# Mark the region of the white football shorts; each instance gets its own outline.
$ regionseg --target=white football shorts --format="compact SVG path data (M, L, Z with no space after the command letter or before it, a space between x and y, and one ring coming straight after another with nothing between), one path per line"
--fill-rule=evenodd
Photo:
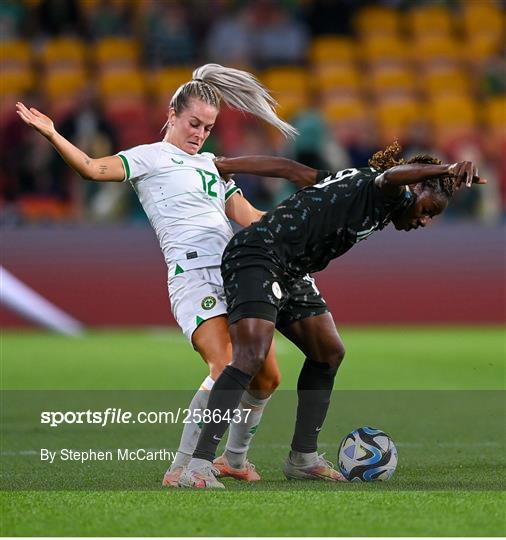
M205 321L214 317L227 314L226 302L221 273L219 265L211 267L186 270L174 276L168 278L169 295L172 313L187 339L191 342L192 333Z

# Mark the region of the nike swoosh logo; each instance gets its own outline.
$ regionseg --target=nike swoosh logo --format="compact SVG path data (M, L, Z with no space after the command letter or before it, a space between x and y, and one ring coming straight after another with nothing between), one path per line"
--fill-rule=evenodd
M314 430L317 432L321 431L322 428L320 427L318 427Z
M174 164L178 164L180 165L184 163L181 159L181 161L174 160L176 159L171 158L172 162L176 163Z
M222 438L220 438L215 435L213 435L213 438L214 440L219 442L221 439Z

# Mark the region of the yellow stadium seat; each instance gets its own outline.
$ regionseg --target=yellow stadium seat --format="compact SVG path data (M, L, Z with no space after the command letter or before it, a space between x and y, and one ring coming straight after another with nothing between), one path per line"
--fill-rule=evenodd
M43 82L42 86L47 97L53 100L63 97L74 97L82 91L87 82L87 78L85 72L81 70L77 70L73 71L54 71L47 74Z
M478 33L471 36L466 40L465 49L465 59L472 62L479 63L491 58L496 55L500 55L503 47L504 49L504 36L501 34L497 34L486 32Z
M267 70L261 75L260 80L269 90L272 95L279 105L278 110L281 116L286 118L290 118L300 110L307 106L309 91L309 78L305 70L301 68L289 67L281 67Z
M406 15L406 21L408 28L413 35L422 38L432 35L438 35L444 37L450 36L453 28L452 16L448 9L443 6L428 3L428 5L414 8Z
M503 26L504 22L503 17L504 13L495 2L487 2L483 0L477 1L471 1L463 2L462 9L462 17L464 28L469 39L475 34L486 33L496 35L500 35L504 30Z
M428 103L429 117L434 126L446 128L461 127L475 127L477 118L475 102L466 96L442 96L432 100Z
M104 38L97 43L94 49L94 59L98 66L106 67L112 64L123 66L136 66L138 62L140 53L138 42L134 39L120 38Z
M277 112L281 118L288 120L292 119L295 116L302 111L308 108L309 104L308 102L308 98L306 94L283 94L278 97L278 101Z
M388 37L368 36L363 39L360 45L362 59L371 65L378 64L384 64L399 65L410 59L410 51L412 48L412 44L400 39L393 37Z
M7 41L5 42L0 42L0 94L4 97L10 95L19 95L33 88L35 78L32 66L32 58L30 49L27 43L20 41Z
M274 93L279 92L306 92L309 86L309 79L305 69L288 67L281 67L279 68L275 68L265 71L261 76L261 80L269 90Z
M413 91L415 86L415 82L413 74L407 69L395 68L376 69L372 71L367 79L367 86L377 93L389 91Z
M350 66L336 65L338 66L332 66L322 69L316 69L313 74L311 81L314 90L324 93L328 91L336 91L358 90L361 86L363 77L361 77L356 69Z
M142 99L145 97L146 87L146 81L143 73L135 70L128 70L124 71L119 71L105 72L99 79L99 86L101 97L107 101L119 98Z
M493 128L506 127L506 96L498 96L489 98L485 104L484 111L484 119L485 123L488 127Z
M149 77L149 88L151 93L156 96L159 96L168 101L170 98L181 85L191 80L192 78L192 69L183 67L179 68L169 68L158 70Z
M355 50L356 45L351 39L329 35L324 35L315 38L312 43L309 56L311 61L314 65L320 64L343 63L353 63L356 55Z
M0 42L0 68L2 72L10 69L27 68L31 64L32 58L31 51L28 43L21 41L6 41L4 42Z
M449 70L430 70L425 74L421 80L421 88L430 96L435 96L445 94L469 94L470 90L470 82L466 72L459 70L451 69Z
M22 69L20 70L12 70L0 72L0 95L4 96L9 95L20 95L27 91L31 90L33 87L35 79L33 72L29 69Z
M354 19L354 25L357 32L361 35L387 35L396 36L399 30L399 14L397 10L378 6L371 6L360 9Z
M432 37L420 38L420 40L413 44L413 52L416 60L422 63L433 63L436 61L444 61L448 63L455 64L461 61L465 55L461 45L453 39L437 36Z
M496 54L501 54L504 45L506 20L504 16L504 10L500 9L497 3L484 0L478 1L463 3L462 10L462 18L463 27L466 38L465 44L466 52L466 56L470 61L479 62L484 60Z
M324 102L321 107L321 113L328 122L333 123L345 122L353 120L361 120L367 115L367 106L362 100L355 98L349 99L333 100L326 102Z
M80 68L84 66L86 59L86 51L84 43L80 39L64 37L48 41L43 48L40 54L40 59L44 66L50 69L61 66L65 67L70 66L74 68Z
M380 101L375 109L378 123L383 127L398 127L403 128L408 126L408 125L423 119L423 111L419 104L416 100L407 98L409 99L388 99Z

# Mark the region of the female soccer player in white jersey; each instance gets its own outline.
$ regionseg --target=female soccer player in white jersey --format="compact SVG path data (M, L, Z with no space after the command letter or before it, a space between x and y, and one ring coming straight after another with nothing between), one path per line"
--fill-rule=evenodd
M183 332L208 365L210 371L188 407L193 410L205 409L209 393L216 379L233 357L227 323L225 298L220 270L222 252L233 234L229 219L246 226L259 219L262 213L250 205L233 181L221 179L212 154L199 152L212 129L218 114L221 99L230 106L255 115L273 125L286 135L293 136L297 130L277 117L273 100L265 88L249 73L208 63L194 71L192 80L181 86L172 97L169 107L165 135L161 142L143 145L120 152L114 156L92 159L59 134L49 118L35 109L17 103L17 112L23 121L47 138L70 167L86 180L101 181L130 181L158 238L168 269L168 285L172 311ZM242 407L252 410L246 420L232 425L225 452L215 463L217 474L250 481L260 480L260 476L246 458L248 448L269 397L279 383L279 372L272 346L267 360L243 396ZM182 471L194 451L200 432L198 423L185 425L176 459L164 476L163 485L177 486Z

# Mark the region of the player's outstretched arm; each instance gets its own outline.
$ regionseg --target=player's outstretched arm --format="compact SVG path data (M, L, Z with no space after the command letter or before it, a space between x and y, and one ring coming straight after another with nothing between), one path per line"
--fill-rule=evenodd
M247 156L243 157L227 158L222 157L216 158L215 163L220 175L224 175L236 173L243 173L269 177L275 177L284 178L295 184L301 188L310 186L315 184L318 171L312 168L286 158L269 156Z
M97 159L93 159L80 150L57 132L51 119L34 108L29 109L23 104L19 102L16 105L16 112L25 123L32 127L47 139L55 148L70 167L83 178L87 180L98 181L121 181L126 177L121 159L117 156L110 156Z
M423 164L419 163L407 164L395 166L387 170L376 179L376 183L381 190L390 194L396 194L401 186L419 183L426 179L442 177L448 175L454 178L456 189L460 188L464 183L467 187L471 187L473 183L478 184L484 184L488 181L479 177L476 166L471 162L466 161L452 164Z

